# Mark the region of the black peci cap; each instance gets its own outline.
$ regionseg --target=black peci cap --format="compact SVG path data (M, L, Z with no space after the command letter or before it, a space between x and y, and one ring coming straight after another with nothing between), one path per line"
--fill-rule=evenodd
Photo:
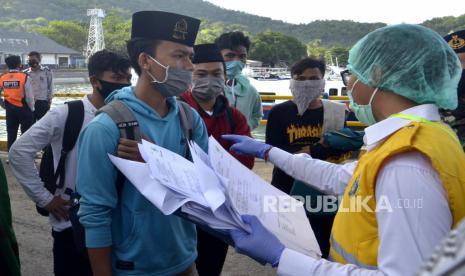
M159 11L141 11L133 14L132 19L132 25L131 38L143 38L161 40L170 41L186 45L192 47L195 41L200 24L200 20L190 17L178 14Z
M457 53L461 53L465 52L465 30L461 30L447 35L444 38L451 48Z
M213 62L224 62L224 60L221 54L220 50L216 44L200 44L194 46L194 57L192 62L195 64Z

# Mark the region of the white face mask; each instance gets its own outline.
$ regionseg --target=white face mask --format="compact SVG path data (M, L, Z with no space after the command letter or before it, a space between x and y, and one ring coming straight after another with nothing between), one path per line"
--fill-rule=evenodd
M299 115L303 115L303 114L307 109L310 103L314 100L318 98L324 93L325 81L324 79L320 80L308 80L302 81L291 79L290 82L290 89L293 96L292 100L297 106Z

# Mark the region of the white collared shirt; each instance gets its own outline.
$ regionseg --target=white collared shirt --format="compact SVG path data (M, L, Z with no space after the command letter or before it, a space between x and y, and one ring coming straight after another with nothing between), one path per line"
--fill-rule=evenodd
M52 73L49 68L41 65L37 70L32 70L32 68L29 68L23 71L28 74L31 81L31 87L35 100L43 100L50 101L53 96L53 78Z
M391 211L376 212L379 233L378 270L372 270L361 268L351 264L344 265L322 259L318 260L286 248L281 256L278 272L281 275L413 275L431 254L434 248L450 231L452 224L452 217L448 204L447 195L439 175L432 166L430 160L420 153L415 151L401 154L389 159L377 175L375 196L378 203L381 197L388 198ZM273 148L269 153L269 160L294 178L311 184L318 189L324 192L337 195L343 194L356 166L356 162L340 165L314 159L305 154L292 155L277 148ZM365 129L365 140L369 152L395 132L411 122L405 119L391 117L375 124ZM421 117L433 121L440 121L437 105L429 104L423 104L406 110L401 113Z
M55 171L60 158L65 125L68 114L68 109L67 105L63 104L52 109L42 118L37 122L25 133L18 138L9 151L9 155L10 165L15 176L29 197L40 207L44 207L53 199L53 195L44 187L37 170L34 160L36 153L42 150L46 145L51 144L53 152L54 165ZM60 195L63 199L68 200L69 196L64 194L65 189L68 188L74 191L75 189L77 162L78 143L76 143L75 147L70 151L66 160L66 171L64 187L56 191L55 195ZM84 118L81 130L94 118L97 110L89 100L87 95L82 98L84 105ZM59 232L72 226L69 221L59 221L53 216L49 216L51 224L54 230Z

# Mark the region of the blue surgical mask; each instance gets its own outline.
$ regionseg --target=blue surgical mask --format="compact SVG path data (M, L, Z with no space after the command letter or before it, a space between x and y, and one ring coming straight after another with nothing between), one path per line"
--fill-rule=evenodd
M245 64L241 61L237 61L230 61L226 62L226 72L228 79L234 79L241 74L242 71L245 66Z
M376 123L376 119L375 119L372 111L372 107L371 105L374 97L378 91L378 88L376 88L371 97L368 104L366 105L360 105L355 102L352 96L352 92L353 92L355 86L359 80L357 79L354 83L351 90L348 91L348 95L350 102L349 108L352 110L359 121L363 123L368 125L372 125Z

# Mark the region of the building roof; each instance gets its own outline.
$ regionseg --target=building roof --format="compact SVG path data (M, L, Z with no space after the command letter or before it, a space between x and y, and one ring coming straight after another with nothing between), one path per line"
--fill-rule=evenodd
M47 37L36 33L20 32L15 32L3 30L0 29L0 52L7 53L27 53L31 51L36 51L42 54L46 53L51 54L81 54L74 50L61 45Z

